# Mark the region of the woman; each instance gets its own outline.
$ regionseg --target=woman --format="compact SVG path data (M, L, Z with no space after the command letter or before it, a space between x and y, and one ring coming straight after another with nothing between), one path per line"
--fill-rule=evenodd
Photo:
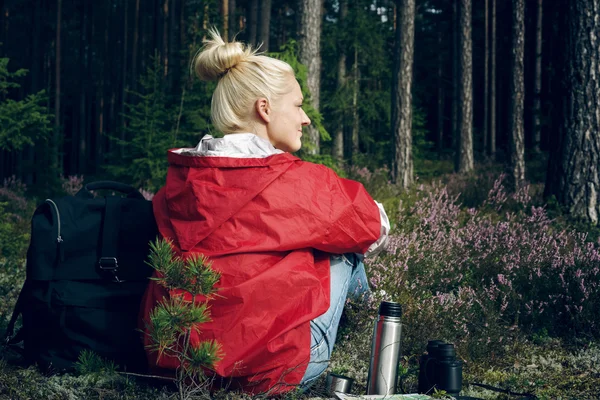
M201 253L210 258L214 269L221 273L217 297L209 302L212 321L201 325L199 334L191 343L214 339L222 345L224 357L215 367L215 372L229 383L252 393L283 393L298 386L307 387L327 368L341 314L348 292L357 297L368 290L361 254L381 248L390 226L382 207L372 200L360 183L340 178L327 167L302 161L290 154L301 148L302 128L311 123L302 108L302 94L291 67L285 62L261 55L237 42L226 43L212 30L210 39L194 61L195 71L201 80L219 80L212 99L211 117L215 127L226 135L221 139L205 135L196 148L171 150L168 155L169 167L166 185L152 200L160 235L172 239L174 250L179 254ZM156 302L169 295L168 291L153 281L146 292L142 309L145 323ZM148 352L150 368L175 369L178 364L176 360Z

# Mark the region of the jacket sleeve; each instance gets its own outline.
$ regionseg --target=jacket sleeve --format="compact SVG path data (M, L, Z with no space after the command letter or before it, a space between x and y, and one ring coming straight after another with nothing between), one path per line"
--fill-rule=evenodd
M387 245L389 233L391 228L390 222L386 212L382 204L376 201L375 202L379 209L381 226L379 239L371 245L365 254L365 257L373 257L380 253Z
M352 252L364 254L372 244L376 243L381 236L382 226L379 207L371 197L361 183L352 180L341 178L328 168L323 168L325 171L327 187L329 194L330 207L323 207L329 214L323 234L314 246L316 249L331 253L338 254Z

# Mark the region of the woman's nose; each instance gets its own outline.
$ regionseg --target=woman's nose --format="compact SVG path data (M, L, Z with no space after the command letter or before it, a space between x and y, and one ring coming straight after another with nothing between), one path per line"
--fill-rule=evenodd
M302 117L303 115L302 122L302 126L306 126L311 124L311 120L310 119L307 115L303 109L302 112Z

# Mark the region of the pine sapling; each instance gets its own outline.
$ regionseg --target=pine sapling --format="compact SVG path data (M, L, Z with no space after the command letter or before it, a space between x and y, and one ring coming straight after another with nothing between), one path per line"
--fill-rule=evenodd
M152 344L147 348L158 353L158 357L175 357L179 362L179 367L176 373L176 383L182 400L205 388L207 379L204 373L205 369L213 369L215 364L223 358L221 345L215 341L206 341L193 344L191 338L193 332L199 333L199 325L211 320L207 302L217 294L214 285L220 280L220 274L211 268L211 263L204 255L194 254L184 259L174 254L170 242L163 239L158 239L150 245L151 250L148 263L157 271L157 277L151 278L170 291L170 296L157 303L151 312L148 332Z

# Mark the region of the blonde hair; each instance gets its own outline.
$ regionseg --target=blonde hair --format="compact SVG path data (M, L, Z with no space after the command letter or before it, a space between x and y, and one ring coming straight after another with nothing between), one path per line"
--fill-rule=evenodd
M209 39L204 40L205 45L195 57L193 63L194 71L200 79L206 81L219 81L212 97L211 110L211 118L214 126L224 134L235 132L248 127L249 120L255 101L259 98L266 98L270 104L280 96L291 90L290 77L294 77L294 72L291 66L285 62L266 56L258 54L256 49L238 42L225 42L215 28L209 30Z

